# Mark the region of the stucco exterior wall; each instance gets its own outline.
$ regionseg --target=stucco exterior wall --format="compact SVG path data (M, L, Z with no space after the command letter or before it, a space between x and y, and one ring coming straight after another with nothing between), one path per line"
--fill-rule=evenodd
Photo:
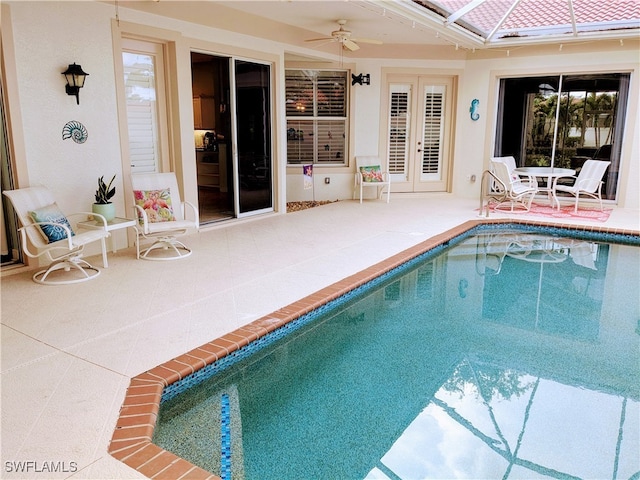
M9 19L3 10L2 23L10 21L12 25L15 65L4 65L7 70L13 69L18 81L18 91L5 92L12 97L11 107L20 106L22 124L10 123L10 130L20 130L24 139L24 158L15 158L16 162L25 165L28 179L19 178L19 186L43 184L52 190L62 208L72 211L90 211L97 184L97 178L102 175L108 177L121 172L120 148L117 122L110 20L113 11L106 5L83 2L72 3L60 2L25 3L11 4ZM76 105L76 98L65 93L65 78L61 73L74 61L89 73L85 86L79 93L80 105ZM89 132L86 143L79 144L70 139L62 140L63 126L70 121L81 122ZM122 178L119 174L115 186L119 194L114 198L119 215L124 214L122 199ZM3 48L8 46L3 36Z
M2 20L5 69L18 79L17 88L6 92L10 109L20 113L10 117L9 129L15 131L14 140L25 142L14 150L25 152L16 161L20 166L17 187L41 183L52 189L64 210L90 210L97 177L117 174L115 203L119 215L126 215L116 93L116 74L114 67L114 48L111 25L115 15L114 5L100 2L28 2L4 2ZM640 148L638 82L639 59L637 48L610 43L596 48L588 45L546 48L534 53L530 50L492 53L478 52L450 60L403 60L401 52L393 59L353 59L354 73L371 73L371 86L355 86L351 91L354 116L351 156L377 154L380 148L382 79L384 71L452 72L458 80L457 106L452 164L452 194L477 199L481 172L487 167L494 139L498 79L503 76L609 71L631 71L630 99L623 149L619 205L629 208L640 208L638 188ZM316 168L316 188L314 192L302 188L301 169L286 166L286 126L284 116L284 52L306 53L310 51L226 31L177 21L129 9L122 2L118 10L121 21L159 28L176 33L177 109L181 135L176 156L184 175L185 199L196 199L195 164L192 142L192 112L188 53L194 47L224 54L238 49L275 59L275 140L278 168L276 188L280 193L275 206L283 213L286 200L351 198L354 168ZM80 106L64 90L64 77L60 74L72 62L78 63L90 74L80 94ZM84 145L61 139L63 125L72 120L79 121L88 129L89 137ZM469 104L475 97L480 101L480 120L474 123L469 117ZM475 184L467 178L476 174ZM326 56L336 63L337 57Z

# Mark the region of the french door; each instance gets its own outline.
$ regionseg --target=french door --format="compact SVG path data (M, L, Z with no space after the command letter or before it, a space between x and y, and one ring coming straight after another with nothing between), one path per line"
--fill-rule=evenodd
M387 78L388 90L386 117L387 116L386 150L389 171L393 184L393 191L400 192L448 191L450 183L451 128L453 88L454 83L451 77L436 77L417 75L389 75Z

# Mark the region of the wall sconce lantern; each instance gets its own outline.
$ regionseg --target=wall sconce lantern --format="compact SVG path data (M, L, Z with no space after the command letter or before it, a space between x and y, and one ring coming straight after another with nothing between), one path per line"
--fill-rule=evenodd
M362 73L358 75L352 74L352 81L351 85L353 86L357 84L360 85L370 85L370 74L362 74Z
M66 71L62 72L66 79L67 84L66 87L66 93L69 95L75 95L78 106L79 104L79 89L84 86L85 78L89 74L83 71L80 65L74 64L69 65Z

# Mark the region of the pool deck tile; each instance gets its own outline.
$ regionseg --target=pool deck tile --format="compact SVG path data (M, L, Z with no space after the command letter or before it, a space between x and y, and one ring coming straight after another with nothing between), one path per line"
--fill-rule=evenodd
M124 440L120 442L112 443L113 448L110 448L110 454L115 458L122 461L129 457L138 451L146 446L150 442L145 440L130 439L132 440Z
M260 318L248 325L241 327L243 330L251 332L257 334L261 337L283 325L282 317L281 319L273 314Z
M157 452L155 456L136 468L141 473L152 478L153 478L173 465L181 458L152 444L151 449ZM183 468L189 468L189 466L183 466Z
M124 428L116 427L116 428L112 437L112 441L125 440L130 440L134 439L145 440L151 441L155 425L155 421L153 425L144 425L132 426Z
M164 384L160 382L155 382L153 383L136 381L138 382L131 382L128 388L130 396L156 394L164 388Z
M213 356L214 357L214 361L226 355L226 351L225 349L210 343L206 343L198 347L194 350L201 350Z
M133 415L124 415L120 416L118 420L116 425L116 429L147 425L154 426L156 422L157 416L154 414L149 412L149 413Z
M207 344L219 348L219 358L228 354L234 351L238 348L237 344L233 340L228 338L229 333Z
M191 352L189 352L175 358L175 360L191 367L192 371L196 371L204 367L208 363L204 359L199 357ZM204 352L200 352L203 354L204 356ZM194 349L196 351L198 350Z
M202 349L198 347L190 351L182 356L177 358L184 358L186 362L187 357L196 370L214 362L217 358L215 355Z
M148 385L152 384L158 386L163 387L168 385L166 378L157 374L152 370L146 372L135 377L139 382L145 383Z
M127 407L135 406L139 406L153 404L160 401L161 396L161 392L155 392L157 393L143 394L141 395L129 393L125 396L125 399L122 406L129 406ZM154 370L158 368L156 366Z
M614 229L596 225L579 226L568 224L493 218L495 219L470 220L407 249L376 264L250 323L137 376L132 379L126 394L109 448L111 455L150 478L159 479L218 479L220 478L155 445L151 441L159 409L162 392L165 387L216 361L263 336L367 282L419 255L481 224L518 224L534 226L630 235L639 235L638 230Z
M135 443L116 451L110 451L111 455L127 464L149 478L158 479L169 479L173 480L178 479L202 479L217 480L220 478L214 475L159 447L149 441Z
M152 477L155 480L160 480L201 479L214 478L207 472L198 468L181 458L179 458Z
M236 330L236 331L226 334L223 338L234 343L236 348L237 349L241 348L251 342L248 337L240 331Z
M253 341L257 340L258 338L266 333L264 329L259 329L264 333L260 333L249 328L245 327L241 327L235 331L240 335L244 336L245 340L246 338L247 343L251 343Z

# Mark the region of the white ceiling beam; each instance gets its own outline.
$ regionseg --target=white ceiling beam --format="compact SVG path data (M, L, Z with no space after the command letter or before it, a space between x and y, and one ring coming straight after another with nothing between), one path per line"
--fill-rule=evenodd
M455 23L457 20L485 2L487 0L473 0L464 7L451 14L444 22L445 26Z
M575 15L573 7L573 1L571 0L567 0L569 9L570 16L573 33L574 37L578 35L577 27Z
M484 41L488 43L491 39L504 23L514 10L520 2L520 0L515 0L514 2L491 32L489 34Z

